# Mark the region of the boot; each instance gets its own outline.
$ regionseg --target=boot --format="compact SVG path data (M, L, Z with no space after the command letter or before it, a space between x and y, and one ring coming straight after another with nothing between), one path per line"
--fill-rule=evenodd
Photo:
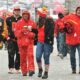
M76 67L72 67L72 74L76 74Z
M27 76L27 72L25 72L24 71L23 76Z
M43 74L42 79L47 79L48 77L48 72L44 72L44 76Z
M29 71L29 76L33 77L31 76L34 76L32 75L36 73L33 71Z
M80 66L79 68L79 75L80 73Z
M42 71L43 73L42 67L40 70L39 68L38 77L42 77Z

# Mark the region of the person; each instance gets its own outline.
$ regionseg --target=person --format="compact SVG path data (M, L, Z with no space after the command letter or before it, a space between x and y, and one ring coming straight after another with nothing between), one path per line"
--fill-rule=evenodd
M4 30L4 21L1 17L0 19L0 49L4 48L3 47L3 42L4 38L3 34Z
M23 10L22 15L22 19L21 20L17 22L16 27L16 29L15 34L18 40L18 43L20 55L20 63L22 74L23 76L27 76L27 75L29 71L29 76L33 76L33 75L35 72L34 57L33 47L34 45L34 40L36 29L36 23L32 20L30 18L30 14L28 10Z
M5 50L7 50L7 38L8 32L6 23L6 19L8 16L7 17L7 12L4 12L2 16L2 18L4 21L4 30L2 34L4 37L3 42L5 45Z
M37 14L39 15L39 19L37 27L38 29L38 39L36 51L36 59L38 67L38 77L42 77L42 79L47 79L48 77L49 66L50 62L49 61L51 52L52 54L53 48L53 41L54 35L53 37L54 33L54 26L53 19L45 16L47 16L47 9L44 10L44 8L41 8L37 10ZM42 75L43 70L42 65L42 59L41 61L42 56L43 54L44 64L45 70L43 76Z
M66 36L65 32L64 32L61 30L60 29L61 34L60 32L59 39L59 48L60 54L59 55L61 59L62 59L67 56L67 53L69 53L69 47L66 43ZM59 26L63 26L62 25L61 23L65 21L67 15L69 15L69 10L66 8L64 8L64 11L63 16L64 16L58 23Z
M55 22L54 35L55 33L54 37L55 36L57 41L57 45L58 57L63 51L62 50L64 49L60 47L62 47L62 43L60 42L63 42L62 39L63 41L62 36L63 35L59 28L60 24L59 26L59 23L64 16L63 13L58 13L58 18Z
M16 24L17 21L21 19L20 12L20 7L19 6L15 6L13 10L13 15L7 18L6 21L8 32L7 43L8 41L8 58L9 64L8 65L9 69L9 73L12 74L14 73L14 69L15 69L17 74L18 73L20 72L20 57L17 43L17 39L14 34L13 26L14 22ZM15 58L15 56L16 56L16 57Z
M76 53L75 55L76 51L76 48L78 50L79 58L79 75L80 73L80 6L76 8L76 10L75 14L71 14L67 16L66 17L64 21L63 22L63 26L60 28L63 29L66 33L66 43L69 45L70 49L70 59L72 71L73 74L77 73L76 72ZM65 28L64 26L65 24Z

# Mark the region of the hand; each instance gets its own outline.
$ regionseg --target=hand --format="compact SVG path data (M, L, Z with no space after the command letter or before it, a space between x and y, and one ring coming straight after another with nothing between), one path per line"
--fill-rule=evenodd
M28 26L27 28L30 32L32 30L32 26Z
M28 26L24 26L24 28L28 28Z

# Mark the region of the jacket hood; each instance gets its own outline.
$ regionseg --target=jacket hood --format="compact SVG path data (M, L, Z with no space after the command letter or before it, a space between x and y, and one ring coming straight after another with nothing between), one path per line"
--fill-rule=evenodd
M28 10L23 10L22 15L27 14L28 15L28 19L30 19L30 14Z

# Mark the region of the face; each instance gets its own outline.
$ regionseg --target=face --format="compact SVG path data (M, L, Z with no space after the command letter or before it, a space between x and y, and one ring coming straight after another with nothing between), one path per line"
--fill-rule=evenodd
M69 11L66 7L64 10L64 15L68 15L69 13Z
M28 14L23 14L22 16L25 21L29 20L28 19Z
M19 16L20 14L20 10L15 10L13 11L14 15Z
M80 15L80 8L79 8L76 13L79 17Z

